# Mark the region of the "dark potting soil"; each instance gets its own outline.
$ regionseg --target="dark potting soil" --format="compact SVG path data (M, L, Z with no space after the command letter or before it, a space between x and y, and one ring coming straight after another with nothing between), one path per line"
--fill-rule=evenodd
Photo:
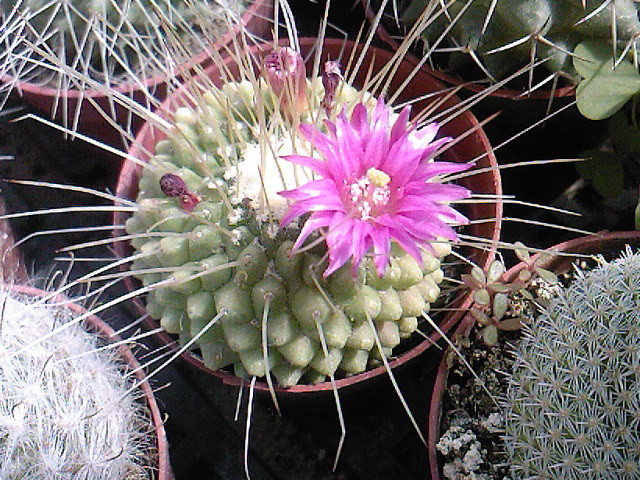
M443 401L443 413L441 425L441 436L437 449L443 456L444 473L443 478L454 480L502 480L507 478L509 470L501 437L504 419L496 403L507 389L507 376L500 372L510 372L513 361L510 354L512 341L518 338L518 334L501 332L500 342L496 346L488 347L478 337L474 329L470 338L460 344L460 351L477 377L472 374L469 369L454 352L449 352L447 358L450 368L447 385Z

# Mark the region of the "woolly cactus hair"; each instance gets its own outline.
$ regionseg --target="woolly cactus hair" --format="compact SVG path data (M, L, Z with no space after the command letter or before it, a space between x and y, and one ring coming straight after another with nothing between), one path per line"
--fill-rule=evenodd
M162 421L152 390L132 352L103 321L59 295L52 295L31 287L15 286L8 288L3 285L0 295L2 304L0 355L0 477L9 480L27 478L31 479L78 478L112 480L171 479L166 438Z
M463 221L447 203L470 195L467 187L434 183L434 203L428 208L418 200L422 193L415 190L415 211L438 211L430 238L418 228L405 236L406 230L385 223L385 236L351 227L343 232L353 243L342 243L340 234L331 240L323 233L304 239L320 226L324 231L327 212L339 213L329 183L343 177L328 175L308 144L323 155L344 148L339 139L359 131L352 147L376 130L381 150L403 139L411 139L396 154L413 155L413 148L421 148L426 159L443 149L443 163L426 161L423 180L468 169L464 163L479 157L483 173L460 173L459 183L490 196L489 202L464 204L467 217L482 220L470 227L468 241L481 248L468 250L472 260L483 264L492 256L490 244L496 241L501 214L499 177L484 135L469 112L461 111L439 83L418 71L415 80L424 90L403 93L396 101L426 95L413 111L443 112L461 121L443 121L437 141L435 126L416 129L408 124L408 110L390 115L388 105L350 86L383 85L385 69L399 68L388 89L391 99L415 67L400 62L390 53L335 40L320 45L314 40L301 39L301 55L309 55L308 68L327 58L341 58L346 71L338 89L332 91L332 64L324 75L301 81L296 70L302 66L290 50L281 50L277 71L266 61L265 79L259 79L264 57L273 51L273 45L256 47L243 54L241 63L233 57L205 72L215 85L200 76L167 99L160 110L176 123L170 128L149 122L141 131L128 158L148 160L148 164L130 161L124 164L117 193L120 198L137 199L134 216L125 223L134 249L132 271L145 285L138 292L147 293L146 312L188 346L198 343L202 358L187 354L187 360L235 385L248 378L264 377L257 388L268 389L272 379L288 392L306 392L345 386L381 374L425 351L439 334L415 344L397 359L391 350L416 329L418 321L440 294L440 258L457 234L442 220ZM384 189L390 180L380 166L362 172L361 199ZM452 312L439 327L446 332L457 322L469 299L460 295L451 305ZM291 72L290 78L279 91L278 69ZM313 170L326 188L313 194ZM456 147L444 150L447 134L461 141ZM255 162L242 160L262 151ZM400 244L388 250L391 236ZM370 141L371 155L376 156L375 141ZM125 216L118 214L115 223L123 224ZM221 369L232 365L235 375ZM115 246L125 256L121 240ZM302 223L288 225L301 215ZM376 262L370 253L380 253ZM165 341L176 342L165 334Z
M272 28L273 0L238 1L168 0L103 0L99 2L50 0L0 0L0 46L6 47L0 57L0 74L6 94L15 90L27 103L50 116L73 132L78 131L110 144L121 144L121 136L113 122L133 131L140 127L139 118L113 100L113 91L145 105L154 107L156 98L163 99L167 91L167 84L191 69L207 64L212 53L224 49L242 34L268 39ZM167 43L182 44L182 55L169 55ZM69 70L77 70L84 75L69 75Z
M513 473L518 478L579 479L640 479L640 434L638 430L640 395L640 254L628 248L619 259L609 262L600 259L598 266L589 271L576 270L574 281L554 298L538 319L526 328L523 339L515 353L515 362L508 392L504 401L506 412L506 443Z
M501 87L492 92L492 96L512 99L562 97L573 95L578 78L572 64L572 50L582 41L595 38L609 41L618 45L623 52L633 47L640 28L637 12L637 4L631 0L570 0L559 2L552 0L523 1L519 0L461 0L448 3L426 0L415 0L404 2L390 0L376 3L386 5L385 13L404 31L417 29L424 32L425 69L448 84L461 85L466 89L477 92L484 89L488 81L497 83ZM525 96L522 90L505 88L502 79L523 73L529 77ZM385 23L379 22L377 29L378 36L393 49L399 47L398 36L385 29ZM470 81L461 82L461 71L467 70L473 65L486 79L480 82ZM448 65L433 67L432 55L441 51L449 60ZM371 21L378 11L370 5L369 0L361 0ZM565 80L566 87L558 83L561 78Z

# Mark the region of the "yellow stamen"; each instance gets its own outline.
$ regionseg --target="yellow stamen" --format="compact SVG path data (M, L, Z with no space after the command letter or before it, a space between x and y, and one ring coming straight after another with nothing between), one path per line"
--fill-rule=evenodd
M389 175L382 171L372 167L372 168L368 169L367 173L367 177L374 186L381 187L385 187L389 183L391 179Z

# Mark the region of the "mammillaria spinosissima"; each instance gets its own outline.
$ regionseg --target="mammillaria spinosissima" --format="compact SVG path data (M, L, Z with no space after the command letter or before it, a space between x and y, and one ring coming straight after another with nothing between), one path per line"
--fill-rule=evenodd
M103 348L97 336L73 321L74 315L63 305L43 302L1 290L2 314L0 326L0 478L8 480L47 480L67 478L80 478L88 480L141 480L151 478L151 469L156 465L153 461L152 426L144 405L136 400L136 390L130 391L135 377L129 376L116 348Z
M577 270L574 281L556 296L538 319L525 328L524 338L516 350L516 360L505 401L506 413L506 443L515 478L578 479L640 479L640 292L640 253L628 251L619 258L610 262L601 261L599 266L588 272Z
M147 310L169 332L181 335L183 343L196 337L206 366L214 370L233 365L238 376L262 377L273 374L281 386L324 381L327 376L356 374L364 371L371 362L379 361L417 328L418 320L439 296L443 273L439 263L457 237L448 223L466 223L466 219L450 207L448 203L470 196L466 188L441 182L446 173L464 171L469 165L432 161L435 153L448 139L434 140L438 127L433 124L419 128L409 123L409 108L400 112L340 81L335 62L327 62L324 78L307 79L299 53L281 48L266 58L262 80L230 82L201 95L204 101L195 108L181 107L175 111L173 133L156 145L155 154L139 180L138 212L126 222L137 254L132 269L149 289ZM176 176L185 183L177 188L160 188L160 181L176 186ZM402 200L411 197L414 212Z

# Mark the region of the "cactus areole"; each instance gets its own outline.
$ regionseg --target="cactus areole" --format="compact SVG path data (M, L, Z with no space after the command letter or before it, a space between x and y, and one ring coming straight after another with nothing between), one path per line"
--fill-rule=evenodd
M468 169L471 164L434 161L435 154L450 138L437 138L437 124L417 125L409 121L410 107L398 111L367 92L357 90L342 80L334 62L327 62L325 76L301 80L302 58L290 48L269 56L259 79L229 82L199 93L200 105L175 109L172 131L155 145L155 154L139 176L138 210L125 224L137 256L131 269L147 288L146 310L167 332L178 335L183 345L189 342L198 346L204 365L211 370L230 369L238 378L267 377L282 387L317 383L358 374L387 360L405 337L414 333L439 295L444 274L440 264L458 238L452 226L468 223L450 204L472 194L466 187L444 183L448 174ZM329 101L323 85L331 85Z

